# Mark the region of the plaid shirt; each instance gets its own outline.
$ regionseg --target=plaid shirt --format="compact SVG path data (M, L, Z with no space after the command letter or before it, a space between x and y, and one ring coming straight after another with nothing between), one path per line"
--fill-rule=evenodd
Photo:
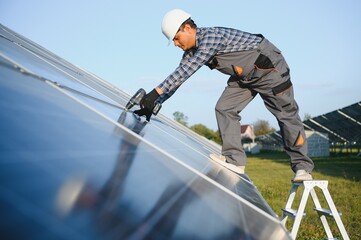
M211 28L197 28L196 35L196 48L191 49L184 52L180 65L176 68L174 72L167 77L158 87L163 91L163 93L159 100L163 102L171 96L178 88L184 82L201 67L207 63L213 56L225 53L250 50L258 47L258 46L262 39L262 37L235 29L218 27L213 27Z

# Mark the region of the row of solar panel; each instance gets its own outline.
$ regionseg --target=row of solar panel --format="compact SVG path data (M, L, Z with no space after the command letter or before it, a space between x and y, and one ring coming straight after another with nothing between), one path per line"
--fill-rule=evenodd
M309 119L304 121L305 128L311 130L328 133L329 138L331 142L336 143L340 143L349 142L351 143L356 142L361 146L361 102L359 102L349 106L315 117Z
M0 165L0 207L1 211L0 230L1 237L5 239L124 239L148 239L290 239L290 235L246 175L240 176L225 169L207 158L210 152L219 152L220 147L161 115L148 122L123 109L130 95L90 73L74 66L4 26L0 25L0 104L1 108L0 141L1 160Z

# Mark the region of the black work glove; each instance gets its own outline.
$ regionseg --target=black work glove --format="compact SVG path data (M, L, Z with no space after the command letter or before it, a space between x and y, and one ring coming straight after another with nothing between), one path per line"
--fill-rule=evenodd
M146 108L150 110L154 110L153 109L155 105L155 101L158 99L159 95L155 89L153 89L150 93L146 94L140 102L141 109L142 108Z
M152 111L146 108L141 108L143 109L136 110L133 112L139 116L145 116L147 121L149 122L150 120L151 114L152 116Z
M146 116L147 121L149 121L152 114L153 109L155 105L155 102L158 98L160 96L154 88L150 93L146 94L140 102L141 109L139 110L134 111L134 113L140 116Z

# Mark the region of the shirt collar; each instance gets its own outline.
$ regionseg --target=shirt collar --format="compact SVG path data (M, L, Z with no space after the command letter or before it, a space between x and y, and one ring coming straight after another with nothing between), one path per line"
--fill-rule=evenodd
M196 31L196 44L195 48L197 49L199 47L201 34L201 28L197 28Z

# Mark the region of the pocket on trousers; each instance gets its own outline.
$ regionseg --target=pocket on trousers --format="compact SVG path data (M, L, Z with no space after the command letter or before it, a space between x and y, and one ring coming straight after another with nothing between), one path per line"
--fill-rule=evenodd
M305 142L305 137L301 134L303 133L299 132L295 142L294 142L293 146L296 147L301 147L303 146Z
M275 68L274 65L270 59L266 56L262 54L260 54L258 58L256 60L254 64L258 69L273 69Z
M272 89L273 94L276 96L287 90L291 87L292 87L292 83L290 79L288 79L288 80L273 88Z

